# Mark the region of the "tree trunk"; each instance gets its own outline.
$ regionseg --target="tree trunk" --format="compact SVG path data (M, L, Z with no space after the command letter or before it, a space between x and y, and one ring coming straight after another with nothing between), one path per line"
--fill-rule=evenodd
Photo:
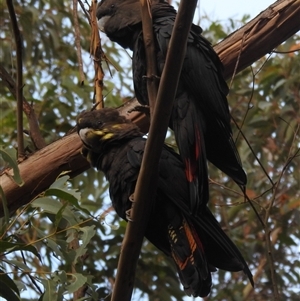
M228 79L254 62L266 54L271 52L274 48L300 30L300 0L281 0L276 2L240 29L230 35L214 47L219 55L225 67L225 77ZM0 183L7 201L8 209L11 212L26 204L49 187L61 172L68 171L72 178L89 168L89 163L81 156L80 151L82 145L77 133L73 133L63 138L54 142L33 154L19 164L20 173L25 185L20 187L14 182L11 176L14 172L10 169L5 170L0 177ZM141 113L137 112L128 113L129 110L139 104L134 100L125 104L119 109L121 114L137 123L145 133L148 129L148 122L147 117ZM2 198L0 195L0 216L4 215Z

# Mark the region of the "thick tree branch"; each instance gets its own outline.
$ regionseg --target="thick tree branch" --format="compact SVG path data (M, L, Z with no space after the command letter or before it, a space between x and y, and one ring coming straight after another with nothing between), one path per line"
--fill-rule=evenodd
M11 21L12 27L15 39L16 47L16 72L17 76L16 85L17 112L17 133L18 155L19 158L25 156L24 147L23 124L23 85L22 50L23 47L21 34L18 25L14 8L13 2L8 0L6 1Z
M268 53L271 53L273 49L282 43L298 31L300 30L300 0L279 0L262 12L255 18L241 28L230 35L224 40L215 46L214 48L220 57L225 67L224 75L227 79L234 75L234 70L238 73Z
M22 187L18 187L9 176L13 172L10 170L0 176L0 183L6 196L8 202L9 210L12 211L27 203L34 197L49 187L62 170L69 170L72 176L76 175L87 169L89 165L81 156L79 152L81 145L78 135L75 133L51 144L42 150L38 151L30 157L19 164L20 172L25 183ZM255 18L257 24L261 24L260 19L264 20L264 27L257 26L251 32L251 46L252 50L250 53L249 48L244 48L243 52L247 50L247 54L241 54L241 60L244 55L247 56L247 61L242 65L246 67L271 50L265 48L267 44L271 44L275 47L297 32L300 28L299 16L300 12L300 0L290 1L278 1L270 7L274 10L280 6L280 12L273 17L277 20L275 26L273 19L265 18L266 13L269 8ZM227 80L232 76L234 68L240 49L242 39L248 27L246 25L217 45L216 49L225 67L225 72ZM147 118L140 113L136 112L129 113L127 112L139 104L132 100L120 109L121 113L141 126L143 131L147 131ZM2 199L0 199L0 216L3 216L3 212ZM264 31L265 35L263 39L261 39L260 29ZM276 26L277 32L270 28ZM279 23L279 15L282 15ZM273 45L275 39L277 44ZM248 24L253 23L252 19ZM242 70L241 68L236 71Z

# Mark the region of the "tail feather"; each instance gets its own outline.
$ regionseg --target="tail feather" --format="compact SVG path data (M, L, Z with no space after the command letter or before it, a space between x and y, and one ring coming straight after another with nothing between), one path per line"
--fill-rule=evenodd
M254 286L253 277L251 272L249 268L242 255L236 246L231 240L225 233L218 222L208 208L207 208L205 212L200 216L193 218L193 222L197 232L199 236L201 236L206 256L209 263L210 264L220 269L230 271L243 271L248 277L253 287Z
M174 131L180 155L185 166L185 173L188 184L189 182L190 198L190 211L194 213L201 211L201 208L206 206L209 198L208 177L206 153L203 130L203 118L201 118L201 112L196 108L194 100L190 99L188 94L181 89L183 92L179 95L177 95L172 114L171 123L171 127Z
M207 262L202 244L195 231L191 225L187 221L183 216L180 225L169 224L168 231L172 257L175 261L179 276L185 290L188 295L199 296L203 297L208 295L211 289L212 281L209 266Z
M253 276L247 264L239 250L222 229L219 223L207 207L201 213L195 216L190 215L185 219L189 227L182 227L186 230L181 232L187 237L192 237L192 239L195 243L197 247L191 254L194 262L192 267L198 271L197 273L203 277L198 279L199 287L206 283L206 289L210 288L209 284L210 274L208 276L202 271L209 271L209 272L215 271L215 268L233 272L242 271L248 276L250 283L254 286ZM179 269L180 278L183 283L188 283L182 275L183 271ZM184 212L189 212L186 206L180 206L183 213ZM188 250L194 250L189 246L193 245L192 243L184 244L188 246ZM185 234L188 229L191 235ZM174 227L175 229L179 229L179 227ZM189 285L183 284L187 287Z
M208 135L207 133L205 136L206 147L208 160L214 164L218 168L233 179L237 184L241 186L245 186L247 182L247 177L243 169L240 157L233 139L231 131L221 121L212 123L208 121L207 128L208 126L210 130ZM223 148L220 150L220 146ZM226 160L223 159L226 158Z

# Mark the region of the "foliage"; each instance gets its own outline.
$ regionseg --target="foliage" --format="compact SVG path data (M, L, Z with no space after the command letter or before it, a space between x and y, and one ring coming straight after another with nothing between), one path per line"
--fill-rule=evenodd
M234 183L213 167L209 166L211 182L211 207L228 234L239 247L255 275L256 287L253 292L243 274L219 271L215 274L211 300L271 300L272 284L265 230L270 231L277 284L283 300L296 300L299 293L299 260L296 249L299 244L300 166L299 154L300 92L299 52L300 38L296 35L277 48L281 52L263 58L236 76L232 82L229 98L233 118L242 130L244 137L234 128L234 133L248 178L247 193L266 226L264 230L257 217ZM25 207L18 210L13 217L1 218L0 249L1 256L0 275L0 295L8 300L75 300L75 294L82 286L86 291L86 300L109 299L114 280L118 256L126 223L118 219L110 207L106 182L102 175L92 169L71 180L63 175L54 182L51 187ZM92 106L93 92L93 63L89 53L90 27L84 13L79 8L79 21L85 76L84 85L80 85L74 34L73 8L69 1L45 1L25 0L14 4L24 44L24 96L34 106L44 138L49 143L67 134L75 124L75 119L79 112ZM133 300L143 299L156 300L183 300L184 296L171 261L145 240L138 267ZM103 36L103 48L112 63L119 70L103 65L106 74L104 91L106 106L117 106L122 98L133 95L130 74L130 60L127 54ZM4 85L0 85L1 143L6 149L1 150L2 158L1 165L8 161L10 165L16 167L11 148L16 145L16 101ZM2 29L0 58L2 66L15 78L15 49L11 26L6 6L1 1L0 6L3 16L0 20ZM210 22L203 32L213 43L223 38L233 30L236 23L232 20L224 26L217 22ZM28 151L34 151L29 137L26 142ZM167 141L174 143L172 136Z

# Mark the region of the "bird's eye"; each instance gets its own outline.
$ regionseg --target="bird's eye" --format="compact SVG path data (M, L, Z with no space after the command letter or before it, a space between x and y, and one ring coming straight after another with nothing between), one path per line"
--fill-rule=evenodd
M98 121L97 124L98 126L102 126L103 122L102 121Z
M115 5L113 3L111 6L111 9L115 8Z

